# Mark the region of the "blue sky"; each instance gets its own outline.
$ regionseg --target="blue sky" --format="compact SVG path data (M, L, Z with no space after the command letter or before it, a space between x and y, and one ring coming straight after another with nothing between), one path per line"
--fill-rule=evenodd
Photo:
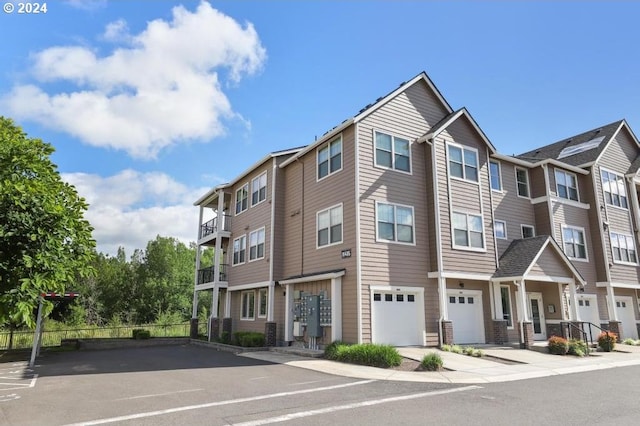
M186 242L196 239L197 211L192 202L212 186L231 179L271 151L307 144L424 69L454 109L465 106L500 152L507 154L519 153L624 118L640 134L640 25L640 2L579 2L227 1L61 0L47 2L47 14L0 14L0 35L4 41L0 59L0 115L11 117L31 136L41 138L55 145L54 159L65 179L74 184L91 205L87 216L94 226L99 251L111 253L123 245L129 254L157 235L174 236Z

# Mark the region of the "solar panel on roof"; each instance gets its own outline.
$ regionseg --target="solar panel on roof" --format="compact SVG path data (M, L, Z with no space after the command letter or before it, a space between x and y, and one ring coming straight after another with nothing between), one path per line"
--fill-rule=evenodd
M605 136L601 136L576 145L564 148L559 154L558 159L564 158L593 149L599 146L601 142L605 139Z

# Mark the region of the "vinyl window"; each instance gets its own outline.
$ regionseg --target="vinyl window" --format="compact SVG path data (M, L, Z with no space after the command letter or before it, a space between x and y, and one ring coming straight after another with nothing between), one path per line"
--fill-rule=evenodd
M267 316L268 302L268 290L265 288L258 290L258 316L259 318L263 318Z
M238 214L248 209L248 183L239 188L236 192L236 200L235 213Z
M482 216L478 215L454 212L452 217L453 231L453 243L454 247L461 247L479 249L484 249L483 224Z
M490 171L490 179L491 189L495 191L502 191L501 167L499 162L495 161L489 161Z
M626 194L626 190L623 176L601 169L602 185L606 204L627 209L628 207L628 202Z
M245 262L246 250L246 236L242 236L233 240L233 254L232 265L236 265L241 264Z
M377 203L376 207L377 227L377 240L405 243L414 244L414 214L413 207L382 203Z
M516 180L517 192L518 196L523 197L529 198L530 196L529 181L528 170L520 168L515 168Z
M252 206L258 204L266 199L266 194L267 176L266 172L253 179L251 183L252 192L251 201Z
M522 238L531 238L535 236L535 229L533 226L529 225L521 225L521 232Z
M376 166L407 172L411 172L410 144L409 140L393 136L375 131L375 162Z
M556 190L558 197L574 201L578 201L579 197L578 195L577 180L576 175L571 173L556 169L555 172L556 186Z
M476 149L466 148L461 146L448 144L449 172L450 176L473 182L478 182L478 155Z
M495 221L494 222L494 227L495 237L498 239L507 239L507 234L506 221L497 220Z
M562 229L563 243L565 254L571 259L587 260L587 254L584 230L585 229L571 226L563 226Z
M334 244L342 243L342 229L343 217L342 204L334 207L321 211L317 213L317 246L322 247Z
M513 321L511 305L511 296L509 286L500 286L501 298L502 307L503 315L503 319L507 321L507 326L512 329L513 325Z
M249 234L249 239L250 243L249 248L249 260L251 261L259 259L264 258L265 242L265 228L261 228L261 229L254 231Z
M611 232L610 235L614 261L622 263L626 263L637 264L637 256L633 236Z
M251 290L252 291L245 291L241 293L241 320L255 320L255 291Z
M342 169L342 137L340 136L318 149L317 154L317 176L319 180Z

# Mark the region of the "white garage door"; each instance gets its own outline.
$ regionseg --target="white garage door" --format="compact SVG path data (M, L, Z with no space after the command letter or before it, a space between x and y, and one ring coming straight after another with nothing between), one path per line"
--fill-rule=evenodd
M398 346L424 345L424 337L425 325L423 298L420 292L400 291L383 291L374 289L372 304L372 343L388 344Z
M597 295L578 295L578 313L581 321L594 324L596 326L587 325L584 329L587 334L587 338L596 341L600 331L600 330L594 326L600 327L600 319L597 304Z
M638 339L638 335L633 304L632 297L624 296L618 296L615 298L616 302L616 311L618 318L618 320L622 322L622 340L626 338Z
M453 337L455 345L456 344L485 343L484 327L482 301L482 291L457 290L452 292L448 292L448 316L453 326Z

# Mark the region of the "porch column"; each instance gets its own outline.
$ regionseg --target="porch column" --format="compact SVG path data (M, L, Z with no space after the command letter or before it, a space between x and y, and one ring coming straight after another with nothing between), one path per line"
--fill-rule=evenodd
M441 318L445 321L448 321L447 295L446 292L446 279L440 275L438 279L439 305Z
M274 291L275 286L275 282L271 281L269 284L268 289L268 297L267 318L267 322L273 322L274 320L274 305L275 289Z
M520 322L528 322L530 321L527 309L527 301L525 281L521 280L520 282L514 280L514 284L519 288L519 294L517 306L518 312L518 317L520 318Z
M341 289L342 285L340 276L331 280L331 341L334 342L342 339L342 310Z
M576 289L575 281L573 281L568 283L569 287L571 304L570 302L570 319L573 321L580 322L581 320L577 306L578 305Z
M285 287L285 320L284 339L286 342L293 341L293 321L294 297L293 291L294 285L288 283Z
M214 230L217 234L215 243L214 258L214 275L213 279L214 283L218 283L220 280L220 259L222 252L222 243L220 235L220 232L223 228L224 221L225 219L223 211L224 207L224 194L221 189L218 194L218 205L216 213L216 217ZM217 314L217 307L216 312Z
M219 301L219 285L216 281L212 290L213 291L212 298L211 317L217 318L219 315L219 311L218 307Z
M609 281L606 286L608 303L607 304L609 317L609 321L614 321L619 322L615 306L615 296L614 292L613 287Z
M503 311L502 300L500 282L491 282L492 290L492 294L494 301L494 320L504 320L504 313Z
M225 292L225 308L224 317L228 319L231 315L231 293L228 288Z

